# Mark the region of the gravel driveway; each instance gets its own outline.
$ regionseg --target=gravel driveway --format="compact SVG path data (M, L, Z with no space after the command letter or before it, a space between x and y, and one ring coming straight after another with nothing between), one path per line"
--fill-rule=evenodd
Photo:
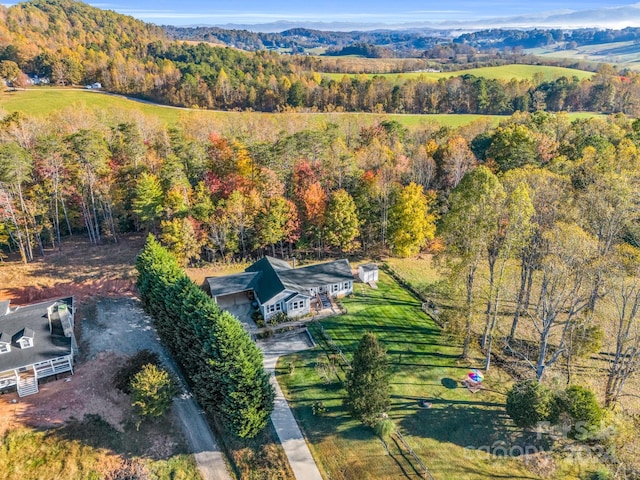
M95 315L89 315L80 323L81 331L80 340L81 358L93 359L101 352L110 351L127 355L131 355L143 349L147 349L157 353L164 364L173 370L180 382L181 394L173 400L173 409L180 422L186 439L191 448L204 480L231 480L225 461L200 408L193 398L176 366L161 344L150 317L145 314L137 300L126 298L120 299L104 299L97 302Z

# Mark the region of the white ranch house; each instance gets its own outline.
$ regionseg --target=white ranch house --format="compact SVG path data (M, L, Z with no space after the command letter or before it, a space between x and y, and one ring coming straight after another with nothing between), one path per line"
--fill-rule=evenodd
M265 320L279 312L284 312L290 317L298 317L310 313L313 307L320 309L327 305L329 297L336 298L352 293L354 279L348 260L344 259L331 262L294 268L286 261L266 256L238 274L219 277L207 277L210 292L215 301L222 306L243 302L248 298L256 302Z
M69 297L15 308L11 308L9 301L0 302L0 390L5 390L15 386L20 397L38 393L38 379L66 372L73 372L74 355L77 351L77 343L73 332L74 324L74 313L73 298Z

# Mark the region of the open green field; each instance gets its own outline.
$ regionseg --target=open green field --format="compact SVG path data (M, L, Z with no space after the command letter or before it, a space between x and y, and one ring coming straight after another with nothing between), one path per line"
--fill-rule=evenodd
M527 79L532 80L536 74L542 74L543 80L551 80L563 76L570 78L576 75L579 79L590 78L594 74L591 72L561 67L549 66L527 65L515 64L501 66L477 68L450 72L414 72L379 74L361 74L369 77L378 76L382 76L396 82L412 78L421 78L436 81L442 78L447 78L469 74L478 77L484 77L488 79L496 79L508 81L512 79L521 80ZM335 80L341 80L345 74L341 73L329 73L322 75Z
M539 478L526 469L520 458L508 458L477 452L476 449L502 441L509 445L521 444L520 433L512 424L504 412L505 393L510 383L508 376L499 370L493 370L487 377L483 391L473 394L459 384L471 367L480 366L480 359L473 359L468 363L460 360L461 347L444 336L431 319L421 311L419 302L382 271L377 289L356 283L355 295L342 301L349 314L328 318L321 325L350 359L365 331L373 331L385 346L392 364L392 404L390 416L412 447L426 464L436 479ZM402 456L394 442L389 441L389 454L373 432L350 418L342 406L343 391L339 379L344 379L344 372L339 366L335 372L324 376L318 362L330 362L331 354L321 347L328 348L317 329L312 333L320 345L314 349L281 359L278 369L279 380L291 405L307 436L315 457L329 479L380 479L419 478L408 459ZM311 404L315 401L323 401L328 411L322 416L312 416ZM420 402L424 398L434 405L429 409L420 408ZM289 373L289 362L294 364L293 373Z
M605 63L636 70L640 69L640 45L633 41L625 41L591 45L583 45L576 48L567 50L559 48L555 45L524 50L526 53L540 57L568 59L574 61L583 61L588 64L593 65Z
M482 118L490 118L493 124L497 125L499 121L509 117L468 114L448 114L432 115L353 113L273 113L212 111L172 107L147 103L119 96L81 89L62 89L41 87L21 91L0 93L0 109L10 112L17 111L30 115L43 117L68 108L84 108L109 111L115 114L123 114L137 113L156 118L166 124L175 124L185 117L200 116L222 122L248 122L249 118L263 122L268 122L285 127L293 117L300 121L304 128L320 128L328 122L338 123L352 121L371 124L387 119L392 119L409 128L417 127L429 123L435 123L453 128L469 124ZM569 113L571 118L591 117L597 114L587 112Z

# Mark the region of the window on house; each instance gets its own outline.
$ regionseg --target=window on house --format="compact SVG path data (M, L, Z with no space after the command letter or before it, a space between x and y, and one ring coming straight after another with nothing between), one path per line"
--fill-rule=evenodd
M278 302L275 306L276 311L280 311L281 309L281 304L279 303Z
M3 344L5 343L1 344L0 345L0 354L10 352L10 345L8 344Z
M344 285L344 290L348 290L349 288L349 282L345 282Z
M268 312L271 313L275 311L275 305L269 305L267 309Z
M299 308L299 304L296 300L296 302L293 302L292 306L292 310L293 308L294 310Z

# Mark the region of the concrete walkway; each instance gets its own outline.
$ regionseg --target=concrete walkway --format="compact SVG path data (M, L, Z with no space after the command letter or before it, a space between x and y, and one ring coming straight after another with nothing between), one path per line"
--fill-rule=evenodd
M266 371L271 374L270 381L275 390L275 403L271 418L273 424L297 480L323 480L321 475L281 389L275 377L275 368L277 360L281 356L310 348L311 344L306 332L298 333L292 334L286 334L258 342L258 346L264 351L264 366Z

